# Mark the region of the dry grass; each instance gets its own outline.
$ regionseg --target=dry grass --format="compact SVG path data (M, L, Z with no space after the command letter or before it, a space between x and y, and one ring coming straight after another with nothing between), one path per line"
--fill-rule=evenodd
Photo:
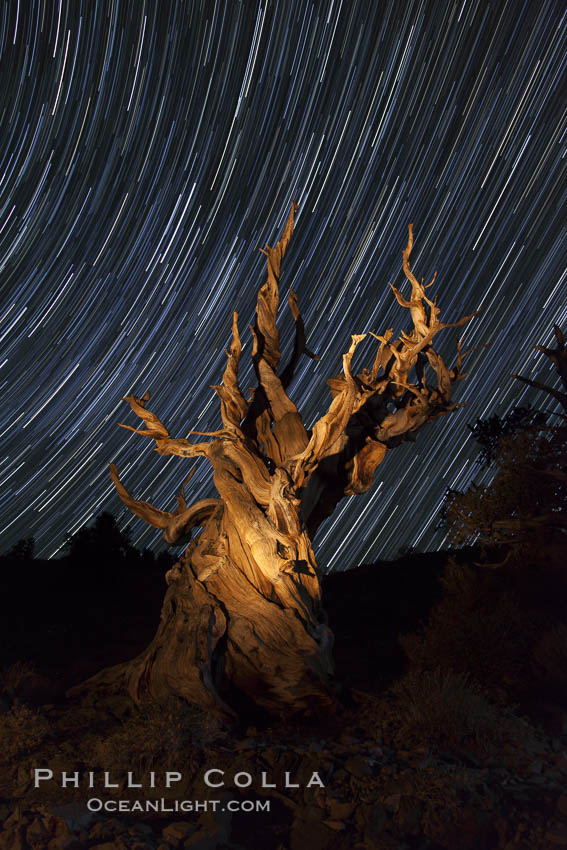
M514 587L506 586L499 576L467 566L452 564L448 565L443 581L444 591L443 597L433 608L428 621L418 633L401 635L399 641L407 656L412 670L433 670L440 666L459 672L468 673L496 696L509 689L522 688L528 674L530 653L540 628L537 616L523 608Z
M179 764L179 758L190 754L193 745L198 742L213 741L221 735L220 726L201 709L178 700L173 699L167 704L149 703L143 706L136 713L124 720L120 728L104 739L98 739L94 746L92 756L95 763L101 767L110 768L149 770L159 767L166 768Z
M534 733L528 723L514 715L512 711L496 705L486 697L477 683L467 673L438 669L410 673L392 687L390 692L398 706L400 735L407 740L458 753L469 752L488 757L500 752L505 744L519 744Z

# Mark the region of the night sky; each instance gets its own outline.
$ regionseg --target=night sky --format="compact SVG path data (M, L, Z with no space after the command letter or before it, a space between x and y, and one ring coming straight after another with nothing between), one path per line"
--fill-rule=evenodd
M407 329L407 317L387 286L389 280L409 292L400 267L409 222L414 222L413 270L429 280L436 269L441 320L454 321L482 305L483 313L464 329L443 331L436 346L452 366L459 332L467 347L491 343L469 360L470 375L454 395L470 405L426 427L416 441L389 453L369 494L345 499L314 539L321 570L340 569L395 554L402 545L424 550L443 546L443 534L434 531L444 490L481 479L466 424L528 401L555 410L547 396L510 379L510 371L547 381L550 363L532 347L553 341L553 322L567 329L565 286L565 73L567 38L562 2L430 2L193 0L82 0L8 0L0 5L0 385L1 389L0 530L3 551L22 537L35 536L37 557L60 556L65 537L108 509L131 531L134 544L162 549L161 534L127 512L110 484L108 463L114 461L131 495L169 511L191 467L197 467L186 494L191 501L214 494L208 462L159 457L152 441L118 427L119 422L140 426L122 396L152 392L150 407L176 437L220 428L219 403L209 385L220 382L235 308L244 345L239 378L244 392L256 383L249 359L257 288L265 281L264 243L275 244L294 198L300 206L281 278L282 363L292 348L292 322L286 302L290 285L298 295L310 347L322 358L319 363L304 358L289 391L310 427L331 401L325 380L338 372L352 333ZM357 349L353 372L372 361L376 343L370 336Z

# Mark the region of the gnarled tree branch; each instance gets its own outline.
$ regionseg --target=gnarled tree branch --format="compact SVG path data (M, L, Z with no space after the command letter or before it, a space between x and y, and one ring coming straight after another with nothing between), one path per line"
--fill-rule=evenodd
M116 465L110 464L111 471L110 476L123 503L135 514L154 527L163 529L163 539L169 545L175 545L188 542L191 538L191 529L205 524L215 511L222 507L222 501L217 498L203 499L187 508L184 493L185 482L178 497L178 506L174 512L163 511L144 501L135 500L121 483Z

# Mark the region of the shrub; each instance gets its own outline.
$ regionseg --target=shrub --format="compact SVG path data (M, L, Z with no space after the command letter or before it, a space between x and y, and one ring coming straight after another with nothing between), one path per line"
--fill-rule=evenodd
M439 668L431 671L412 672L391 687L391 693L399 706L400 732L405 741L413 739L441 749L459 752L471 751L484 755L490 755L499 750L504 742L522 740L531 727L507 710L498 707L488 700L479 687L468 674Z
M49 725L45 717L23 704L14 704L11 709L0 716L0 759L5 762L12 762L17 758L27 755L39 747L47 737L49 732Z
M150 770L157 766L170 767L179 764L179 757L187 753L196 742L205 740L210 741L220 734L220 730L201 708L189 705L181 700L171 699L166 705L155 703L147 703L122 723L121 728L103 740L98 739L94 747L93 758L102 767L127 769Z
M545 686L553 691L555 696L564 700L567 695L566 671L567 667L567 624L559 623L543 633L532 652L531 660L534 672Z
M564 472L567 461L567 428L547 426L544 430L533 426L510 437L502 438L494 454L497 470L491 482L483 486L474 485L464 493L453 490L447 492L443 512L450 540L455 545L480 541L490 545L520 544L526 551L537 551L548 542L550 536L561 534L563 541L566 530L564 516L567 505L567 483Z
M32 662L25 660L19 660L0 670L0 688L10 697L16 696L18 692L25 680L37 674L37 668Z
M35 553L35 540L33 536L31 537L19 539L11 548L0 555L0 558L3 558L22 561L23 560L33 560Z
M529 655L541 627L540 615L521 606L515 584L519 575L512 576L467 565L459 565L451 560L442 579L444 595L433 607L428 621L419 632L400 636L399 641L409 660L410 669L420 671L432 670L440 666L459 672L468 672L481 684L494 694L502 695L502 688L522 689L529 672Z

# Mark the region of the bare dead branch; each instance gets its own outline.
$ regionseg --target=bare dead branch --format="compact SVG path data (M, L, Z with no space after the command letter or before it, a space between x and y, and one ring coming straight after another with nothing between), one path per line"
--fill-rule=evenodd
M305 354L315 359L319 359L307 348L304 325L299 310L295 293L291 290L288 301L295 323L295 336L294 351L290 362L279 377L276 372L280 357L278 332L276 322L279 299L279 283L280 267L293 231L295 212L299 205L294 201L281 238L273 249L269 246L263 251L267 256L268 275L266 283L259 290L257 301L255 326L250 328L253 339L252 357L259 385L252 391L252 395L242 427L243 433L261 446L268 460L277 466L304 449L309 440L299 412L284 390L291 380L300 355Z
M350 367L353 355L359 343L365 338L365 334L361 335L352 335L352 341L348 352L343 355L343 370L345 381L345 388L332 401L328 411L325 415L318 419L313 428L311 437L307 446L301 454L291 460L291 473L295 486L303 486L310 473L320 460L331 453L337 441L343 435L353 410L357 389Z
M383 336L379 336L372 332L369 333L381 342L377 352L370 376L371 382L375 383L379 376L380 370L385 371L387 364L391 358L393 352L390 348L389 343L393 335L393 329L391 328L385 332Z
M393 330L389 329L383 334L370 333L380 344L371 370L363 369L349 385L348 377L350 365L344 373L328 380L335 403L343 415L323 417L313 431L310 443L296 469L294 479L298 486L305 486L316 464L333 455L336 472L331 472L331 464L326 462L326 478L333 475L333 485L327 484L327 491L333 490L336 502L339 496L365 492L371 485L376 468L384 458L387 450L406 440L413 440L420 427L462 406L451 399L453 385L464 377L460 370L466 353L459 342L456 368L449 370L432 345L435 335L446 328L462 326L476 316L478 311L451 323L441 322L436 301L426 295L426 286L415 277L410 267L410 256L413 245L413 230L410 225L407 245L403 253L403 270L412 287L411 298L405 298L395 287L391 287L399 304L409 310L414 329L393 340ZM334 499L324 495L326 508L319 512L313 503L313 493L321 483L311 485L306 496L306 514L311 517L329 515ZM426 375L427 365L437 378L435 384L429 387ZM410 376L414 368L417 381ZM342 493L338 485L339 480L344 486ZM314 455L307 461L310 451Z
M465 357L474 352L489 347L489 344L477 346L462 351L462 339L458 339L457 348L458 355L456 364L451 371L451 377L453 382L455 383L465 378L468 373L462 373L462 365Z
M293 200L290 213L280 239L273 249L267 244L265 249L260 249L267 257L267 281L259 290L257 300L255 330L260 343L260 354L276 372L280 358L279 343L279 334L276 324L277 312L279 301L279 286L280 266L293 233L295 212L298 208L298 204Z
M240 424L247 414L249 406L243 396L238 384L238 366L242 347L238 330L238 314L234 311L233 316L231 347L226 352L228 358L223 377L223 386L216 385L212 387L219 396L221 401L221 416L224 428L232 433L240 433Z
M257 365L257 370L262 388L266 397L273 425L271 429L270 450L269 456L278 466L284 463L288 458L301 452L305 449L309 439L300 414L296 406L287 395L282 382L264 358L260 358Z
M133 411L149 425L147 429L136 429L130 426L119 423L121 427L151 438L156 440L156 451L161 455L177 455L183 457L189 457L208 456L210 444L204 443L194 444L183 438L177 439L170 437L168 431L158 418L144 407L150 396L149 390L143 400L133 395L127 396L123 400L128 401Z
M387 452L387 448L385 444L372 439L368 437L364 446L354 457L348 470L348 484L344 491L345 495L361 494L367 491L372 485L376 469L383 461Z
M542 352L550 359L559 375L566 390L567 390L567 348L565 344L565 340L562 330L556 325L554 325L554 333L557 343L557 349L549 349L542 346L535 346L536 350Z
M137 429L130 426L121 424L119 426L143 435L156 438L169 436L167 429L155 415L145 409L145 404L150 398L149 389L143 398L139 398L132 394L122 399L128 402L135 413L147 423L147 430Z
M567 394L560 391L541 382L537 381L515 374L511 374L512 377L536 389L542 390L558 400L563 407L563 408L567 410Z
M114 464L110 464L111 471L110 475L120 499L133 513L154 527L163 529L163 539L169 545L173 545L188 542L191 536L191 528L204 524L212 515L216 511L222 508L222 500L213 498L200 500L187 509L184 496L184 484L178 499L178 506L175 512L168 512L159 509L147 502L134 499L120 481L117 468Z
M291 289L288 297L288 303L294 319L295 329L294 350L290 361L281 374L280 379L284 388L287 388L293 377L297 365L302 354L305 354L315 361L319 361L319 357L307 348L304 324L299 310L297 297L294 291Z
M185 510L187 506L186 502L185 493L185 488L187 484L191 479L194 475L195 469L192 469L183 483L179 494L177 498L177 513L180 513Z

